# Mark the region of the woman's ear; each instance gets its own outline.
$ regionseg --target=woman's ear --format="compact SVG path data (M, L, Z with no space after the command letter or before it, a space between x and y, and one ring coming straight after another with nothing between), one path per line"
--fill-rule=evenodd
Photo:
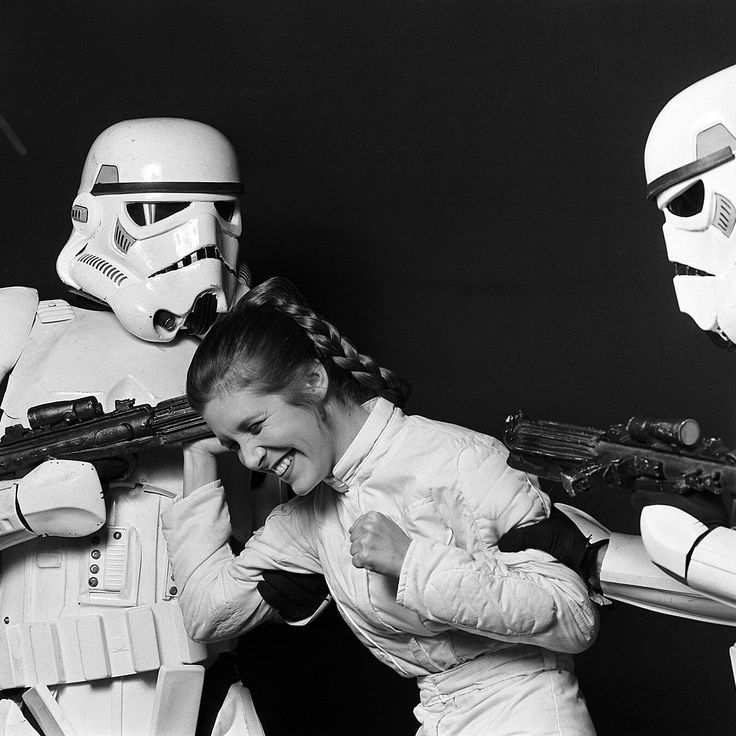
M329 386L329 379L326 370L321 362L318 359L314 364L313 370L309 375L307 381L307 392L314 395L319 399L323 401L327 394Z

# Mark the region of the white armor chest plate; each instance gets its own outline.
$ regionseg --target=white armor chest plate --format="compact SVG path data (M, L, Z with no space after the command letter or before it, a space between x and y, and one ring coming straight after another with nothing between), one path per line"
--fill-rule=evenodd
M5 413L2 426L13 421L26 424L26 408L42 403L94 394L107 411L113 410L115 399L135 398L137 403L152 403L185 393L186 371L196 347L194 340L183 338L167 344L148 343L133 337L122 328L112 313L85 310L72 307L62 301L40 303L37 317L21 355L11 375L2 406Z
M40 679L51 684L155 669L167 657L166 642L159 639L156 657L156 636L168 626L157 619L167 617L178 591L172 584L164 540L160 530L159 514L181 491L181 451L169 448L143 455L130 478L112 485L106 493L107 523L95 536L78 539L42 538L3 551L0 585L0 622L4 622L11 653L14 637L26 663L6 673L0 665L0 688ZM185 375L197 343L186 338L167 344L147 343L128 334L111 313L78 309L61 302L41 302L32 330L11 375L3 401L0 428L17 423L27 424L26 409L39 404L93 394L108 412L114 409L115 400L134 398L137 404L158 402L185 393ZM37 651L56 650L56 661L47 660L49 672L40 673L33 637L50 640ZM205 651L177 653L175 659L197 661ZM89 646L88 656L77 661L77 648Z

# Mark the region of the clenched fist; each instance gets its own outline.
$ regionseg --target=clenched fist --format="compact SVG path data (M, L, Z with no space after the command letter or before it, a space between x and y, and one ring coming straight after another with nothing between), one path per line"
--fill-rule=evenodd
M377 573L399 577L402 565L410 544L410 539L396 523L380 512L371 511L358 518L350 529L352 564L358 568L364 568Z

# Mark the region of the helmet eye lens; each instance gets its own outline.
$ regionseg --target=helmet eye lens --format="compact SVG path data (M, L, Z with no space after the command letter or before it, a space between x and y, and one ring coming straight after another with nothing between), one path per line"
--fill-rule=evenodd
M667 209L674 215L685 218L694 216L702 211L704 202L705 194L704 185L702 180L698 180L686 190L676 197L666 205Z
M126 204L126 209L129 216L137 225L142 226L149 225L163 220L187 208L191 202L133 202Z
M190 202L158 202L153 205L153 222L158 222L167 218L185 209L189 206Z
M234 216L235 205L234 201L221 200L215 202L215 207L220 217L228 222L232 220L233 214Z
M145 215L143 208L143 203L139 202L126 204L126 209L129 216L137 225L142 226L146 225Z

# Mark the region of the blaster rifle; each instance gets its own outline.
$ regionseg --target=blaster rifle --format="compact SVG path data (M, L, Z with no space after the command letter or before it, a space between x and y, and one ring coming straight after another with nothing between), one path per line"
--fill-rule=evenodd
M125 479L134 470L137 454L152 448L174 445L212 435L201 416L190 407L186 395L165 400L153 406L146 404L135 406L135 399L117 400L113 411L105 413L99 401L93 395L73 400L53 402L30 408L27 413L29 428L18 424L7 427L0 441L0 477L17 477L50 458L85 461L93 464L101 478L108 480Z
M732 503L736 490L736 452L728 448L717 438L702 437L698 423L692 419L669 421L634 416L625 423L612 425L605 430L544 420L530 420L519 411L507 418L504 437L509 453L508 464L512 467L559 483L572 498L597 488L614 486L632 489L644 489L686 495L700 490L721 496L732 521L736 515L736 504Z

